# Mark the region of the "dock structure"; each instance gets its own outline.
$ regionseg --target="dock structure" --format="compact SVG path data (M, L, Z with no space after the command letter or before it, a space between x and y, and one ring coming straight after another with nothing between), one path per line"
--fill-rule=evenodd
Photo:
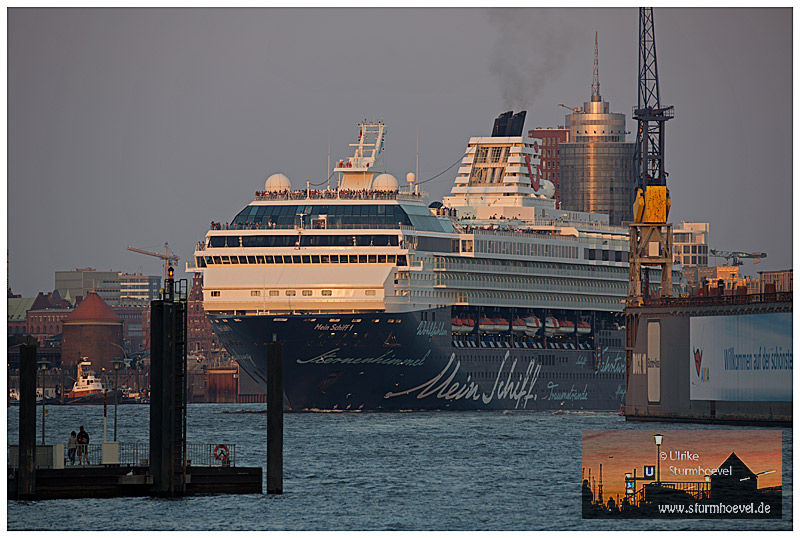
M674 421L792 426L792 293L765 293L765 294L679 298L668 297L646 300L642 306L626 308L626 398L624 408L625 420Z
M35 386L36 364L36 345L24 345L21 350L20 371L20 446L9 446L7 491L9 499L39 499L144 496L178 497L187 495L220 493L235 494L262 493L262 468L236 467L235 445L188 444L186 436L186 286L175 286L171 267L162 299L152 302L152 397L150 407L150 442L146 444L109 442L88 446L88 456L93 465L66 465L64 444L36 445ZM269 459L269 493L282 493L282 405L271 405L268 427ZM282 344L273 344L269 351L272 368L278 368L278 375L272 377L282 397L280 366L282 362Z

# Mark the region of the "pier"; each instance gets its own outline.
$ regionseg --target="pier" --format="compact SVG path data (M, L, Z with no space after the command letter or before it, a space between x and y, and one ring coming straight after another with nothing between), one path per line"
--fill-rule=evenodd
M626 399L624 414L627 420L715 423L792 427L792 293L774 293L761 294L680 298L668 297L649 299L640 307L629 307L626 311Z
M185 281L175 283L171 266L162 299L152 302L153 329L151 335L154 361L152 367L152 400L150 406L150 443L123 443L115 441L78 446L78 466L71 461L64 444L36 445L35 381L37 361L35 344L23 345L20 351L20 446L9 446L7 491L9 498L30 500L68 498L141 496L179 497L188 495L222 493L231 494L262 493L262 467L236 467L236 445L188 444L186 432L186 304ZM282 345L274 342L268 349L272 397L269 403L267 427L268 458L267 493L281 494L283 477L282 362ZM80 453L82 446L87 462L83 465Z

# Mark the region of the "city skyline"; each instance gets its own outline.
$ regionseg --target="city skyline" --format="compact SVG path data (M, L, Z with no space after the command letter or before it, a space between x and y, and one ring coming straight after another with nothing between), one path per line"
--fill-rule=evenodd
M332 163L348 155L359 121L383 118L388 126L386 169L400 179L416 168L417 132L419 136L420 180L429 179L460 160L469 136L489 136L493 119L504 110L528 110L525 130L563 125L566 112L559 104L575 107L590 99L595 31L599 34L600 93L614 112L626 113L629 132L636 129L629 112L636 103L638 13L632 8L498 9L10 9L8 15L8 228L9 284L14 292L28 297L53 286L55 272L81 267L161 275L161 260L125 251L127 245L159 251L165 241L180 256L177 277L212 221L231 221L272 173L286 173L296 189L326 180L329 136ZM662 103L675 106L675 118L667 125L666 162L672 199L671 221L710 222L711 249L768 253L758 266L746 261L742 273L792 268L792 208L791 189L792 122L776 107L792 100L792 10L783 8L655 9ZM449 192L456 169L424 185L434 202Z

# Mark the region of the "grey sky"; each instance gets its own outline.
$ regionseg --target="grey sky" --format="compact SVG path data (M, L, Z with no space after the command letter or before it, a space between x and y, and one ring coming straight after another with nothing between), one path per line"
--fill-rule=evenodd
M421 180L437 174L460 158L470 136L489 135L494 117L506 110L528 108L526 129L563 124L565 111L557 103L579 106L590 97L595 30L599 32L600 90L613 111L628 114L628 131L636 131L629 114L636 103L638 15L636 8L592 9L305 9L9 9L8 14L8 240L11 288L26 296L54 288L54 271L85 267L160 274L160 260L124 250L129 245L160 251L165 241L181 256L181 268L212 221L230 221L273 172L285 172L297 188L326 179L329 132L333 161L347 156L360 120L383 118L388 127L386 168L400 179L415 168L417 129L419 134ZM656 9L655 20L662 102L675 105L675 118L667 124L666 165L672 197L671 221L692 220L711 222L711 248L769 253L759 266L745 260L744 273L792 267L792 9ZM456 169L425 185L434 200L449 192Z

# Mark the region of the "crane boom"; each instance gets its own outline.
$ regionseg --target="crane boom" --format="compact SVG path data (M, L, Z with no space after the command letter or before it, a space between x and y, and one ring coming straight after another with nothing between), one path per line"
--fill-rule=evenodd
M721 257L731 261L731 266L741 266L742 264L741 259L753 259L755 264L761 261L759 259L767 257L767 254L763 252L759 253L750 253L738 251L734 252L711 249L709 252L714 257Z
M126 250L143 254L159 258L164 260L164 277L166 281L168 271L172 264L179 262L179 257L174 254L170 255L169 246L166 241L164 245L165 250L164 254L148 251L130 246L126 247Z

